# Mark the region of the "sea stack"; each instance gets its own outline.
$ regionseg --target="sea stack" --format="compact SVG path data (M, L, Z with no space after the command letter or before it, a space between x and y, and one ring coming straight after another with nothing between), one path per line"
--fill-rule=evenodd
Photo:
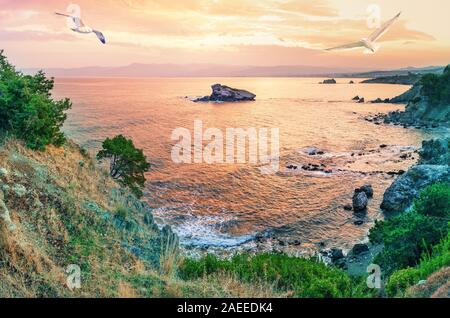
M218 84L212 86L212 95L196 99L194 102L211 102L209 101L218 102L232 102L251 101L255 101L256 95L250 92L245 90L232 88L224 85Z

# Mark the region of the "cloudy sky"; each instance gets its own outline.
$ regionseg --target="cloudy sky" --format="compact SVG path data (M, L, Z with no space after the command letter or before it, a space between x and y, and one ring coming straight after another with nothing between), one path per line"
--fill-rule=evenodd
M409 0L179 0L71 0L81 7L81 16L86 24L103 32L108 40L108 45L103 45L92 35L78 35L69 29L64 18L54 15L54 11L65 12L71 2L59 0L0 0L0 49L4 49L10 60L20 67L53 67L116 66L134 63L174 63L179 64L200 63L246 65L300 65L384 68L410 66L442 65L450 63L450 23L447 16L450 11L450 0L413 1ZM367 36L372 32L367 23L368 7L376 3L381 9L381 17L384 22L402 10L402 17L382 40L380 50L374 55L362 54L362 51L324 52L325 48L354 41Z

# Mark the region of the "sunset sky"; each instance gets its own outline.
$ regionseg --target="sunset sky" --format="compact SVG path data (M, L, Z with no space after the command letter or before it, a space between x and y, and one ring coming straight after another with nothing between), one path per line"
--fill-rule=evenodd
M20 67L55 67L116 66L134 63L174 63L179 64L200 63L246 65L301 65L382 68L413 66L444 65L450 63L450 0L413 1L409 0L174 0L74 0L82 9L81 16L86 24L103 32L108 40L108 45L102 45L94 35L82 35L74 33L67 27L65 19L54 15L54 11L65 12L71 2L59 0L0 0L0 49L4 49L9 59ZM382 48L374 55L364 55L361 50L342 52L323 52L325 48L356 41L369 35L373 31L366 24L368 6L375 3L382 9L382 21L388 20L402 10L402 17L381 41Z

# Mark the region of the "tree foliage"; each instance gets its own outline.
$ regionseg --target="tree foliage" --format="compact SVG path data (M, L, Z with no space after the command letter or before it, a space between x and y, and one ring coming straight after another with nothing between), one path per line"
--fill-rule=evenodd
M388 274L395 270L417 265L423 253L427 252L431 247L439 243L442 238L446 236L448 232L449 210L449 198L450 192L448 184L435 184L424 189L416 201L412 210L386 220L387 221L377 222L374 228L371 229L369 237L372 243L383 244L384 248L383 252L376 257L375 262L381 266Z
M129 187L138 197L142 196L141 188L143 188L145 183L145 178L144 173L150 170L150 166L142 150L135 147L132 140L126 138L122 135L119 135L111 139L107 138L103 143L102 148L97 155L97 160L110 159L110 175L124 185Z
M10 134L24 141L27 146L36 150L43 150L45 146L51 144L59 146L65 141L64 133L60 132L66 118L66 111L71 108L71 102L67 99L56 101L52 99L51 92L54 86L54 80L46 78L45 74L41 71L32 76L18 72L7 60L2 51L0 51L0 130L4 133Z
M420 194L419 198L415 201L415 205L414 207L417 213L424 215L450 219L450 184L446 183L438 183L429 187L424 191Z
M435 105L446 105L450 104L450 65L445 68L443 75L427 74L422 77L421 82L422 88L422 92L429 100L430 104Z

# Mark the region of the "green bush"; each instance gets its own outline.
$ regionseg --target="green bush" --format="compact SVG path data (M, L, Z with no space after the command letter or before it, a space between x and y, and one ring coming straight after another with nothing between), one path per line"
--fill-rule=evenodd
M65 112L72 106L68 99L57 101L52 100L50 91L54 88L54 83L53 79L47 79L42 71L33 76L24 75L16 70L7 60L2 51L0 51L0 129L3 133L10 134L24 141L27 146L36 150L43 150L46 145L53 144L59 147L65 140L64 134L60 130L66 118Z
M404 291L411 286L415 284L419 281L419 274L417 269L413 268L409 268L397 271L392 274L386 286L386 292L390 297L394 297L398 295L403 291Z
M433 247L431 255L424 253L421 262L417 267L404 269L394 272L391 276L386 286L386 291L390 297L402 296L408 288L416 284L421 280L425 280L435 272L444 267L450 266L450 232L445 239L443 239L439 245Z
M97 160L110 159L110 175L124 185L130 188L136 196L141 197L143 193L142 193L141 188L143 188L146 180L144 174L145 172L149 171L150 167L142 150L135 147L132 140L126 138L122 135L119 135L111 139L107 138L103 143L102 148L97 155Z
M432 105L448 105L450 102L450 68L448 65L444 71L443 75L428 74L424 75L421 80L420 84L422 85L422 93L427 96L429 100Z
M369 237L372 243L385 245L383 251L376 257L375 262L380 265L387 274L399 269L416 266L420 260L422 254L435 245L439 243L441 239L447 235L448 231L448 227L450 191L448 184L433 184L426 188L420 193L419 197L414 203L414 208L410 211L391 218L381 222L377 222L370 232Z
M184 280L194 279L217 272L228 272L237 274L239 278L246 282L255 283L263 281L273 284L279 289L285 291L292 291L296 297L322 298L327 297L362 297L364 294L359 285L342 271L333 267L327 267L324 263L319 263L313 259L308 259L292 257L282 254L260 254L253 256L244 254L235 256L229 260L222 260L212 255L206 256L199 260L188 259L180 266L179 274Z
M427 188L421 193L419 197L415 202L414 208L416 212L423 215L444 218L450 218L450 185L446 183L439 183L431 186Z
M439 243L442 237L446 235L448 230L446 223L439 218L425 216L412 211L394 217L383 222L376 222L375 227L371 229L369 236L372 243L384 245L384 250L375 258L375 263L381 266L384 272L390 274L395 270L417 265L422 253L426 252L428 248Z

